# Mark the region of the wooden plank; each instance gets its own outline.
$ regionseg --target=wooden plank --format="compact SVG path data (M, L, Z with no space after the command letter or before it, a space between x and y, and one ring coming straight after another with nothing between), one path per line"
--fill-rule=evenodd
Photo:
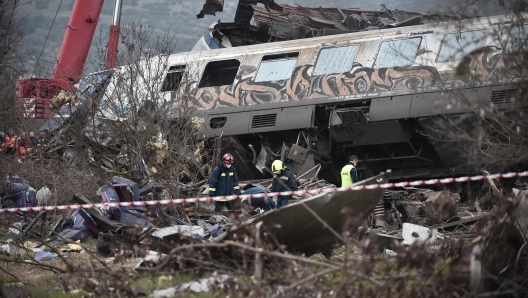
M433 226L433 228L443 229L453 227L467 223L469 223L488 217L488 214L484 215L482 215L464 219L453 222L448 223L437 226Z

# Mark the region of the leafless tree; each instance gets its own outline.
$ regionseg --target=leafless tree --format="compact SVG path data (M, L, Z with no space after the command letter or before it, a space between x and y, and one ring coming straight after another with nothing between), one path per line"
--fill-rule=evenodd
M17 53L19 43L23 36L23 32L21 28L21 18L20 13L23 6L28 1L20 0L12 0L8 1L0 1L0 129L4 129L13 125L14 98L15 92L15 81L21 71L21 62Z
M467 46L460 37L453 43L451 53L460 57L460 53L465 57L456 64L454 75L442 78L446 86L458 82L469 85L476 92L472 94L447 87L445 93L447 100L436 103L464 110L463 116L448 115L435 117L434 126L423 132L436 141L452 147L458 148L459 156L465 160L468 168L473 171L483 169L498 171L523 169L528 162L528 121L525 116L527 109L527 94L522 78L526 77L528 68L527 61L528 32L525 26L522 12L526 10L527 1L499 1L499 6L505 13L505 18L501 24L492 23L482 16L479 22L489 23L487 39L492 41L496 46L479 47L468 53ZM486 99L489 94L480 94L476 87L489 86L490 82L508 87L506 91L496 92L496 98ZM461 11L488 5L492 1L482 0L469 0L458 4ZM478 41L483 42L480 36ZM513 90L511 86L517 86Z
M92 116L92 121L97 118L111 120L118 124L119 142L133 148L144 156L150 168L155 168L158 176L175 180L179 178L195 181L205 169L200 169L202 162L202 147L194 138L196 131L195 118L192 117L192 111L184 86L193 70L185 69L169 70L169 59L175 45L175 38L167 32L160 36L153 36L154 29L140 23L133 23L124 27L121 32L121 45L117 61L119 66L114 70L98 109ZM166 74L174 70L173 76ZM101 47L99 53L104 53Z

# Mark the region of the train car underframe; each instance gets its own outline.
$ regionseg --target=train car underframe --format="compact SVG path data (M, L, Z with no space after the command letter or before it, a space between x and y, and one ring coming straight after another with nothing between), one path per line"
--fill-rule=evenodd
M458 148L464 148L463 144L456 145L448 140L443 140L434 134L438 116L415 119L404 119L374 122L368 122L364 109L351 107L322 106L316 108L313 126L306 129L295 129L239 135L217 138L214 143L218 152L233 154L238 162L236 167L241 180L248 180L268 178L273 176L267 167L276 159L281 159L297 176L302 175L309 178L314 175L340 186L340 171L351 154L359 155L359 162L357 167L362 179L391 168L393 179L423 178L440 177L452 174L465 174L471 172ZM459 114L450 117L461 117Z

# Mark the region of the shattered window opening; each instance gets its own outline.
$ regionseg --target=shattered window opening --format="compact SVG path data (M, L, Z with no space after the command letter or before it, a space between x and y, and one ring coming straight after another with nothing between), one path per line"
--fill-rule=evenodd
M227 121L227 117L216 117L210 119L209 126L213 129L221 128L225 125Z
M374 64L374 68L381 68L402 67L412 65L416 57L417 52L422 38L420 37L407 39L395 40L382 42L375 62Z
M209 62L205 68L202 78L199 85L199 88L220 86L229 85L233 84L234 81L241 63L236 59L230 59L232 60L215 61Z
M263 57L254 82L276 81L281 80L285 80L290 78L297 63L298 51L293 53L284 53L271 55L267 55Z
M443 41L438 55L437 62L444 62L462 60L464 56L481 47L482 44L486 36L486 30L479 30L475 31L461 32L446 34Z
M357 54L359 49L359 45L354 45L350 46L331 48L325 48L321 49L313 72L314 76L330 74L339 73L344 73L350 71L352 68L354 60Z
M185 71L186 66L184 65L176 65L170 67L164 81L162 85L161 92L172 91L177 91L179 87Z

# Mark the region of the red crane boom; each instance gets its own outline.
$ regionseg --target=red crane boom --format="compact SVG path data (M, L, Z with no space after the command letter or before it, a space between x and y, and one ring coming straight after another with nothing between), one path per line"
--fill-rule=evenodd
M105 65L106 69L110 69L115 67L116 60L118 47L119 43L120 29L120 22L122 2L121 0L115 0L113 19L112 26L111 24L110 30L107 49L106 61Z
M82 74L97 25L104 2L104 0L76 0L72 12L68 25L65 27L66 31L60 51L51 78L30 78L16 81L16 96L17 116L28 118L43 118L48 119L51 115L51 111L49 107L51 100L63 90L72 92L76 91L74 84L78 83ZM120 14L121 10L121 0L115 0L114 23L111 28L110 37L107 52L107 69L115 67L115 59L119 38L119 18L116 24L116 14Z

